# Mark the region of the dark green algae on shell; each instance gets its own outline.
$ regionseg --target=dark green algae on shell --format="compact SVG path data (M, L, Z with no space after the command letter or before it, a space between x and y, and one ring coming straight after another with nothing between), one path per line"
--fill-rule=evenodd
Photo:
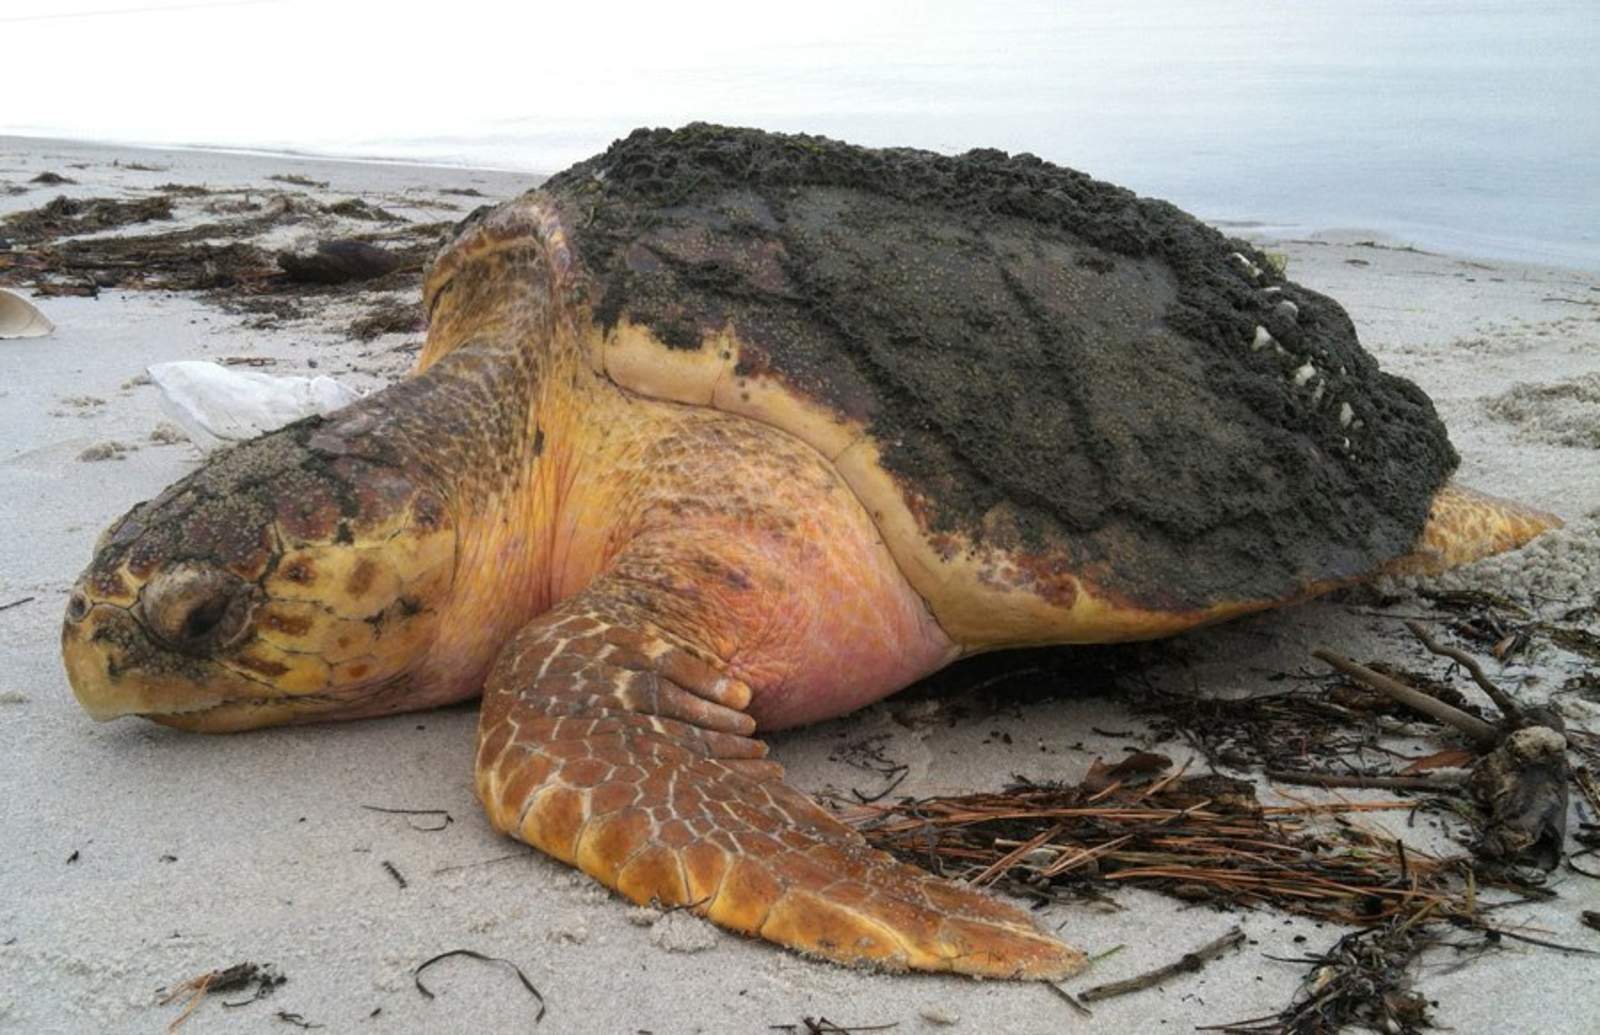
M871 150L821 138L695 124L679 130L640 130L542 186L557 203L588 276L595 317L606 328L625 317L648 328L669 347L691 349L731 324L745 346L738 375L772 377L839 413L863 420L936 543L949 534L1093 575L1099 585L1153 610L1289 597L1314 580L1359 576L1413 548L1435 493L1458 461L1431 403L1413 383L1380 372L1337 302L1276 275L1266 257L1173 207L1030 156L981 149L954 157L907 149Z

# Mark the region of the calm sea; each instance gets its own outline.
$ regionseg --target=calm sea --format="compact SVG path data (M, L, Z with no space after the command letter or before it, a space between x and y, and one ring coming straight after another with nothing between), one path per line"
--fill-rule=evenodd
M1084 3L888 3L726 4L509 4L461 0L417 23L382 14L339 22L340 5L252 0L219 11L0 26L16 34L111 30L134 36L158 19L149 39L105 49L105 62L132 51L156 89L207 73L251 72L249 51L233 46L209 63L207 33L262 39L283 67L252 88L235 81L211 109L194 90L188 105L127 98L109 80L92 107L29 112L27 94L16 94L0 113L0 127L115 139L248 146L552 171L594 152L635 125L670 125L700 119L822 133L872 145L909 144L954 152L979 145L1029 152L1176 202L1208 218L1310 229L1342 227L1379 230L1424 247L1600 268L1600 0L1468 2L1461 0L1156 0ZM74 76L99 75L94 60L82 60Z

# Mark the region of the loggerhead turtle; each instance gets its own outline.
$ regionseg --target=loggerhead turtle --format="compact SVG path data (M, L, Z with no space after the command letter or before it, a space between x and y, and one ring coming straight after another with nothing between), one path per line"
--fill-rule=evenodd
M1379 370L1337 303L1282 278L1261 255L1172 207L1026 155L861 149L822 138L693 125L677 131L641 130L518 199L468 218L436 259L423 291L430 329L414 375L329 417L305 420L223 453L113 525L70 599L63 635L65 664L79 702L99 720L131 714L203 732L380 715L483 696L475 785L492 824L639 901L686 906L724 926L841 962L1012 977L1063 977L1084 959L1009 905L890 859L785 782L758 734L840 715L890 694L961 656L997 648L1152 638L1305 598L1384 570L1440 568L1522 544L1557 519L1449 485L1456 457L1426 395Z

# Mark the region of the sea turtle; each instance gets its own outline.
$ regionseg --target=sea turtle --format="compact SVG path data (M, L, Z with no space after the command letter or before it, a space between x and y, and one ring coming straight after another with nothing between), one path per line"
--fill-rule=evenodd
M222 453L110 527L68 602L64 663L79 701L97 719L132 714L204 732L386 714L483 696L475 785L492 824L639 901L686 907L724 926L842 962L1009 977L1062 977L1084 959L1008 904L894 861L785 782L759 734L852 712L966 655L1005 647L1147 639L1298 600L1385 570L1443 567L1522 544L1556 519L1449 485L1456 457L1427 397L1411 383L1379 372L1337 303L1285 279L1265 256L1167 205L1027 156L982 149L957 157L699 125L636 132L523 196L464 220L425 278L428 336L413 375L330 416L305 420Z

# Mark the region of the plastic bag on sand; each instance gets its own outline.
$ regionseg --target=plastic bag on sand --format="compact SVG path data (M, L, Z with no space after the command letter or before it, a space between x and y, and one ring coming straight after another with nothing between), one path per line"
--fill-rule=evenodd
M54 325L32 304L15 293L0 288L0 339L41 337L47 335L54 329Z
M328 377L277 376L238 371L205 361L179 361L151 365L147 372L161 392L163 408L204 451L246 440L310 415L331 413L360 398L362 394Z

